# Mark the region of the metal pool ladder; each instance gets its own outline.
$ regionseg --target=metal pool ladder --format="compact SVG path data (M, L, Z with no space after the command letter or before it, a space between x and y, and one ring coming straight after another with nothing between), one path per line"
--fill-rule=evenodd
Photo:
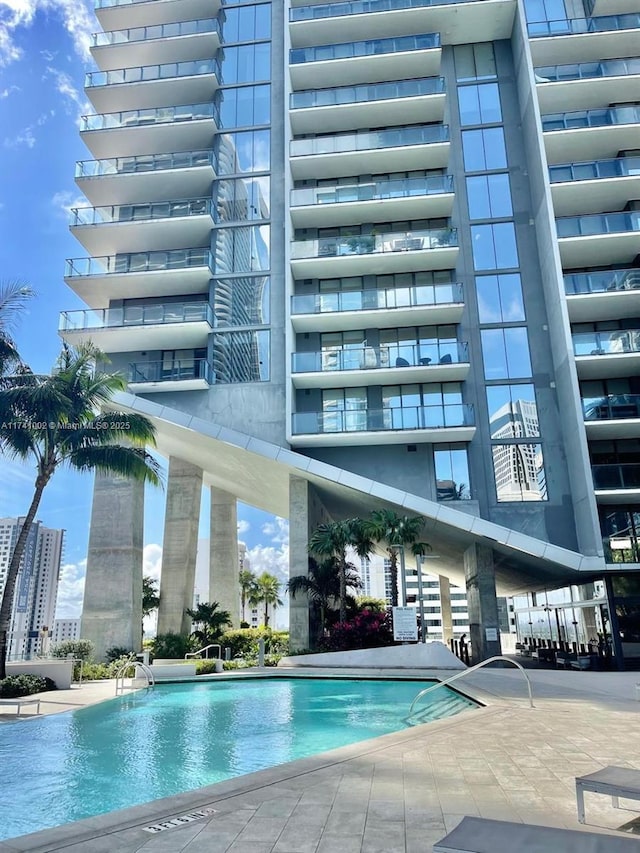
M145 677L146 681L145 688L150 688L155 686L155 681L153 673L150 667L146 663L138 662L134 657L123 663L116 673L116 681L115 690L116 696L123 694L127 690L139 689L138 685L134 684L135 678L135 672L130 684L125 684L126 673L130 666L139 667Z
M430 692L448 684L473 672L481 668L490 663L500 660L514 665L521 671L527 683L529 702L531 708L534 708L532 693L531 682L529 677L523 667L515 661L509 658L502 656L495 656L485 660L446 679L428 687L419 692L412 701L406 720L412 716L416 704L421 697Z

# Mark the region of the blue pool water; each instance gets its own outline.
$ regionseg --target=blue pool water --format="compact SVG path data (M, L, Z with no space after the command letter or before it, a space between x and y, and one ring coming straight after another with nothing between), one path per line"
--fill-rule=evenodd
M272 678L168 684L76 711L0 726L0 840L175 794L405 728L409 704L425 682ZM445 687L426 696L424 702L432 718L454 714L475 704Z

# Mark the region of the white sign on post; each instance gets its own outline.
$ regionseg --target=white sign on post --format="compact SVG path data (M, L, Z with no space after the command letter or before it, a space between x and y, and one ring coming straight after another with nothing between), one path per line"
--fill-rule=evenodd
M418 638L417 617L417 612L415 608L411 607L393 607L393 622L394 640L404 642L417 642Z
M485 633L486 641L498 641L498 633L496 628L485 628Z

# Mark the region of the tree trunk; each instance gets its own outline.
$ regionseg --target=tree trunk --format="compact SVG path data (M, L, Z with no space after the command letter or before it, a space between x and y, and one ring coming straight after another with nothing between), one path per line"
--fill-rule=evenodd
M340 570L339 574L340 588L340 622L343 623L346 621L346 559L340 559Z
M265 627L268 627L269 618L268 611L268 602L265 598L264 605L265 603Z
M13 605L14 594L19 568L25 549L29 533L40 503L44 489L50 478L50 475L39 475L36 480L34 496L17 540L8 570L0 608L0 680L6 678L6 660L8 652L8 633L10 628Z
M392 605L394 607L398 606L398 596L399 598L398 581L397 554L395 550L389 550L390 558L391 589Z

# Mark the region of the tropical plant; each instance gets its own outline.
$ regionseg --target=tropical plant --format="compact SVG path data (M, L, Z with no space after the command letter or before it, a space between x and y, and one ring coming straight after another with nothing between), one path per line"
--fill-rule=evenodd
M269 605L272 605L274 613L277 606L282 606L283 602L279 597L279 593L280 583L276 576L265 571L256 580L255 589L252 595L252 602L265 604L264 616L265 627L269 626Z
M365 609L352 619L339 623L333 627L330 637L323 639L320 647L327 651L338 651L381 647L393 644L393 633L389 614L376 612Z
M148 576L143 576L142 589L142 617L144 626L144 619L159 607L160 599L158 589L158 581Z
M390 562L392 602L392 606L398 606L398 551L402 548L408 548L414 556L423 555L429 550L430 546L426 543L417 541L426 520L421 516L400 516L390 509L374 510L369 519L364 522L365 531L374 541L386 544Z
M245 616L246 604L250 600L256 584L256 577L250 570L239 570L239 581L241 598L242 616L242 623L246 622Z
M105 356L88 342L74 349L64 344L52 375L35 375L26 367L3 380L0 389L0 452L14 458L35 461L36 475L34 493L9 563L0 609L0 678L4 677L7 648L7 638L17 577L29 533L45 488L56 471L63 466L83 472L96 471L128 477L156 485L160 484L160 466L145 449L145 445L155 445L155 427L142 415L119 412L99 413L100 408L109 404L114 394L127 388L125 380L120 374L106 373L96 368L96 362Z
M187 609L186 613L192 619L194 626L191 636L199 643L201 648L220 642L225 626L232 624L231 614L227 611L219 610L219 602L202 602L194 609Z
M115 646L110 648L105 651L105 657L108 664L121 660L128 660L135 654L131 648Z
M168 632L164 634L158 634L152 641L150 647L153 658L168 659L184 659L185 655L193 651L193 638L172 632Z
M48 677L30 674L21 674L19 675L13 675L0 680L0 697L7 698L15 698L58 689L57 688L55 682Z
M240 657L251 658L258 656L259 640L265 640L265 654L283 655L288 653L289 643L289 635L287 631L275 631L268 627L263 626L258 628L240 629L233 629L225 632L220 640L224 649L229 648L232 658Z
M17 318L33 295L32 290L22 282L16 281L0 283L0 376L3 376L10 366L19 366L20 358L15 343L12 338L11 334Z
M93 643L89 640L85 639L67 640L57 644L51 648L50 653L53 658L63 658L72 657L84 661L89 661L92 657L95 648Z
M318 611L318 642L323 638L326 630L329 612L335 608L335 603L340 601L340 564L336 557L331 557L321 562L317 561L310 556L308 574L295 576L290 579L287 584L287 590L293 598L299 593L307 594L312 604ZM347 588L358 589L362 588L362 582L353 565L347 562L346 567L345 582Z

